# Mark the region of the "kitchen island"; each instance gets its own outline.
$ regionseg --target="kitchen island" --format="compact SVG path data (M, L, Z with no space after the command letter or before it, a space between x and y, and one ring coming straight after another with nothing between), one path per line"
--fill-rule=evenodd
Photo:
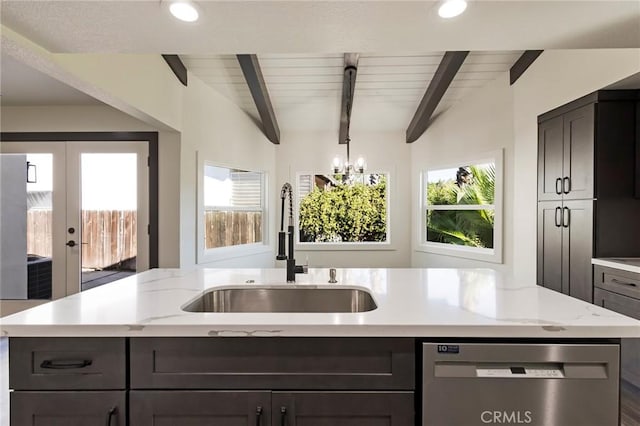
M296 284L285 284L284 269L271 269L155 269L100 287L2 318L0 326L0 335L4 337L48 336L69 337L217 336L384 337L607 338L640 337L640 322L529 283L511 282L509 278L489 269L337 269L337 284L328 284L329 269L310 269L308 274L298 274ZM183 311L182 307L206 290L215 287L258 286L345 286L368 289L377 304L377 310L359 313L196 313Z
M306 424L303 419L316 418L316 424L373 425L383 422L394 426L444 424L425 409L429 393L421 378L431 373L424 347L435 344L431 358L442 356L448 365L470 345L493 345L508 354L516 344L528 349L508 361L521 363L515 370L477 368L481 374L545 374L577 384L570 374L583 374L590 368L597 374L593 384L617 383L617 360L601 369L584 351L574 354L579 369L554 357L576 344L616 348L620 338L640 337L640 322L529 283L517 283L495 271L482 269L337 269L336 284L329 284L329 269L311 269L308 274L297 275L295 284L284 283L284 269L155 269L1 319L2 351L11 355L12 419L59 418L61 410L79 416L77 422L120 425L187 424L261 425L266 426ZM182 310L211 287L242 288L257 286L296 288L351 288L369 291L377 308L366 312L292 313L236 313L186 312ZM534 425L545 425L541 411L548 405L509 412L488 405L477 413L478 424L517 417ZM593 405L594 412L608 411L599 392L574 396L583 408ZM537 368L531 357L542 346L546 347L545 366ZM548 390L538 377L527 385L544 393ZM577 418L568 414L550 413L568 424ZM606 402L617 411L617 391ZM589 388L591 381L584 375L578 385ZM474 397L482 402L482 391Z

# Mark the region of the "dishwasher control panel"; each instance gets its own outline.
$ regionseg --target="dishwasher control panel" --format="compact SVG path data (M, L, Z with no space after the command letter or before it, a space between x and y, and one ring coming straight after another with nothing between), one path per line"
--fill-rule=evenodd
M516 366L476 366L476 373L477 377L486 377L519 378L563 378L564 376L562 366L530 365L520 365Z

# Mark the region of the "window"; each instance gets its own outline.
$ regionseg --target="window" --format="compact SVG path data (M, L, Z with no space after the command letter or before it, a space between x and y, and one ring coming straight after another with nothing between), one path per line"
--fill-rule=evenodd
M299 232L298 239L301 244L318 244L323 245L332 244L383 244L389 242L388 225L388 175L381 173L353 174L348 176L340 174L310 174L298 174L298 218Z
M423 172L421 193L422 203L421 225L422 231L420 250L501 263L501 195L502 153L499 151L476 161L460 163L451 167L432 167Z
M201 176L202 182L200 223L199 228L202 232L199 236L201 260L216 260L224 249L238 246L261 245L265 242L265 183L264 173L223 167L204 162ZM215 253L216 257L207 259L207 253Z

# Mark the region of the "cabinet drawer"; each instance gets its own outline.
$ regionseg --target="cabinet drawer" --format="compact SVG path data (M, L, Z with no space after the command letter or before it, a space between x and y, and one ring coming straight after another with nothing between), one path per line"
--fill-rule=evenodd
M594 286L616 293L618 293L633 298L640 299L640 274L616 269L597 266L594 267Z
M124 389L126 385L126 347L124 338L11 338L9 342L10 372L9 383L11 388L18 390L111 389Z
M184 425L195 426L247 426L252 425L267 426L271 417L271 393L267 391L231 391L175 390L167 391L145 390L143 391L131 391L129 395L130 419L131 426L180 426Z
M605 290L598 288L594 288L594 304L601 306L605 308L622 314L640 320L640 300L632 298Z
M415 345L413 339L394 338L141 338L132 338L130 342L131 360L131 388L136 389L252 389L379 390L413 390L415 386Z
M10 394L10 424L17 426L36 426L40 425L53 426L126 426L126 391L83 391L79 392L69 391L46 391L42 392L22 391L15 391Z

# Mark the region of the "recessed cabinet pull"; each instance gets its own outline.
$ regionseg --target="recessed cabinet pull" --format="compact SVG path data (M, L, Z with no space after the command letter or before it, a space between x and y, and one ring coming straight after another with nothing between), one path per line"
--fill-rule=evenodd
M280 412L281 410L281 426L286 426L286 419L287 411L286 407L282 406Z
M568 194L571 190L571 184L570 177L564 177L562 180L562 191L564 194Z
M84 368L88 366L92 365L92 360L44 360L40 365L41 368L50 369L75 369Z
M614 278L610 280L613 281L611 282L618 284L627 286L636 287L637 285L637 284L629 282L619 280L615 278Z
M570 225L570 209L567 207L563 207L562 220L562 225L563 227L568 228ZM566 212L566 216L565 214Z
M258 406L256 409L256 426L260 426L261 424L261 418L262 416L263 408L262 406Z
M555 190L556 194L561 195L562 193L562 187L563 183L562 178L557 178L555 182Z
M562 223L562 208L560 207L556 207L555 212L555 226L557 227L561 227Z
M113 417L116 413L117 409L118 408L114 406L109 410L107 418L106 426L111 426L111 421Z

